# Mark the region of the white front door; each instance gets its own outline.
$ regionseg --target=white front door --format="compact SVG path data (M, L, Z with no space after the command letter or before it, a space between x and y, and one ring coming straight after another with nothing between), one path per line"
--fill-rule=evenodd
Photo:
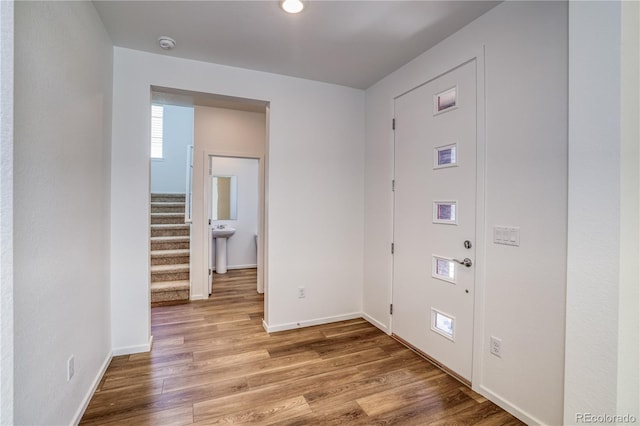
M467 63L395 99L395 171L393 304L392 327L393 333L464 379L471 381L472 361L476 218L476 60Z

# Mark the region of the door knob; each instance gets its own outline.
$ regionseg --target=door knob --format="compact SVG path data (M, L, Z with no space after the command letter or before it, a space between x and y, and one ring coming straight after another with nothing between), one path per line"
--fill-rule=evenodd
M452 260L458 263L467 267L471 267L472 265L472 260L468 258L466 258L462 260L454 259Z

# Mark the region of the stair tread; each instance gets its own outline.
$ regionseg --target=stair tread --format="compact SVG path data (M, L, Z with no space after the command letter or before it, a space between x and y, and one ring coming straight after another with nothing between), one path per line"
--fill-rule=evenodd
M151 214L152 218L153 216L158 217L184 217L184 213L178 212L152 212Z
M183 202L177 201L151 201L151 205L154 206L172 206L170 207L177 206L184 206L186 202L182 201Z
M188 224L151 224L152 229L153 228L162 229L187 229L191 226Z
M190 264L170 264L168 265L151 265L151 273L158 272L180 272L189 271Z
M151 292L173 291L180 290L189 290L190 284L188 280L180 280L176 281L171 281L151 282Z
M187 249L169 249L167 250L151 250L151 257L161 257L182 256L189 255L191 250Z
M156 242L161 241L165 241L170 242L168 241L174 242L178 242L189 241L190 237L188 236L157 236L155 237L150 237L151 241Z

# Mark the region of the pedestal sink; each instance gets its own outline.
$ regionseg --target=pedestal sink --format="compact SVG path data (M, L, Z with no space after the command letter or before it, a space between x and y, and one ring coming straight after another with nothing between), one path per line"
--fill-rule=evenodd
M216 246L215 252L216 260L215 258L216 270L216 274L225 274L227 271L227 239L234 235L236 229L228 227L217 227L211 229L212 238L214 238Z

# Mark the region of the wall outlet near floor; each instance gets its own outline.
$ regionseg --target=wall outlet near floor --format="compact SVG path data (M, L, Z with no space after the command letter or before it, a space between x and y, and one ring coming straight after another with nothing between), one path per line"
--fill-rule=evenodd
M67 365L67 381L70 381L73 376L74 376L75 370L75 363L74 356L72 355L68 358Z
M306 292L304 287L298 287L298 298L305 298L306 296Z
M490 353L496 356L501 357L501 346L502 340L494 336L491 336L490 341Z

